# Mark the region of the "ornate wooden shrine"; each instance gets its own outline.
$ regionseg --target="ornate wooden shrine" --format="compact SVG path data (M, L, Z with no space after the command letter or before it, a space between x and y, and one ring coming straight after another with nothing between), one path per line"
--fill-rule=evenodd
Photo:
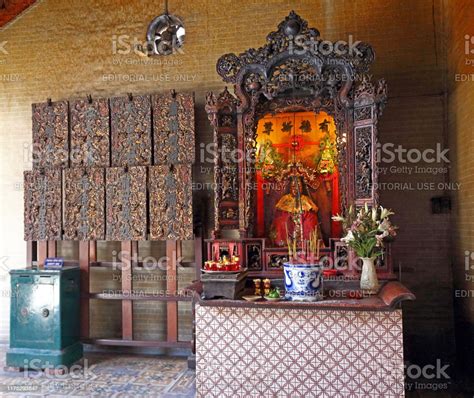
M282 266L288 259L287 237L289 242L305 242L307 230L318 236L319 258L310 259L343 272L343 278L325 278L321 288L324 300L303 302L277 298L266 293L263 300L258 277L248 283L240 301L229 297L207 300L206 277L189 288L202 298L196 304L196 385L198 397L245 396L251 395L300 397L325 396L404 397L402 309L398 305L405 300L414 300L415 296L397 281L384 281L376 294L364 296L352 264L358 260L341 239L341 227L333 222L332 215L347 211L351 206L378 206L376 150L377 140L377 123L387 99L387 89L384 79L372 84L368 76L369 68L374 59L374 52L370 45L360 42L352 47L344 43L323 41L316 29L308 27L307 23L292 11L267 38L266 45L238 54L225 54L217 61L217 71L224 81L234 86L234 95L226 89L218 94L208 93L206 109L214 131L215 155L215 226L212 238L208 240L208 265L218 268L235 266L236 259L229 263L228 258L237 258L250 275L269 277L272 286L288 289L287 277L282 281ZM380 279L394 278L388 246L379 258L377 270ZM297 271L296 279L312 284L302 271ZM314 263L305 263L301 267L312 267ZM305 252L294 245L291 250Z
M309 28L307 22L292 11L278 26L277 31L269 33L265 45L256 49L252 48L238 55L232 53L223 55L217 62L217 72L225 82L234 85L234 95L225 88L220 94L207 93L206 110L214 131L214 143L216 147L215 166L214 227L212 239L208 240L208 258L217 259L223 255L237 255L249 270L255 273L280 273L282 263L286 260L285 229L290 225L295 201L292 192L297 190L303 200L308 225L317 229L322 240L321 261L343 268L352 260L352 254L340 241L341 227L331 221L331 216L347 210L350 205L376 205L378 201L377 182L378 178L375 152L377 144L377 124L387 100L387 85L383 79L371 82L368 73L375 56L374 51L369 44L359 42L353 46L341 41L335 42L323 41L317 29ZM379 259L379 272L392 276L389 249ZM235 252L229 254L230 243Z

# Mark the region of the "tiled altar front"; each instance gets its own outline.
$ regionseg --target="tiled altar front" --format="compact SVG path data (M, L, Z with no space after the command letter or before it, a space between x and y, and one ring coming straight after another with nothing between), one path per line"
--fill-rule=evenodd
M197 306L196 378L198 397L378 397L404 397L402 314L401 310L383 312L322 310L296 310Z
M256 305L252 306L228 306L196 305L196 384L198 397L365 397L404 397L402 311L363 311L328 309L317 309L311 304L301 305L297 308L284 309L284 303L275 308Z

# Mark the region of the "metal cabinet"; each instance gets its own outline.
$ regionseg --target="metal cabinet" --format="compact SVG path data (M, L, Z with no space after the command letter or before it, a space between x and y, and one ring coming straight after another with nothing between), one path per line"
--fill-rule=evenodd
M80 271L78 267L68 266L58 270L28 269L10 271L11 281L10 344L6 359L7 366L19 368L44 368L70 365L82 357L83 349L79 341L80 319Z

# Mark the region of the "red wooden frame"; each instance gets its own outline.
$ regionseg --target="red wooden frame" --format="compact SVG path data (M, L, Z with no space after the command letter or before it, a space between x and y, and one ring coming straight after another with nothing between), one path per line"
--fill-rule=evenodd
M172 348L191 348L194 353L194 340L180 341L178 334L178 302L193 302L192 295L180 294L177 283L177 271L178 259L181 255L182 249L182 241L169 239L166 243L167 269L167 292L162 295L133 294L132 285L133 269L142 265L137 261L139 252L137 241L121 241L121 268L122 294L112 295L98 293L92 294L90 290L90 275L91 267L113 267L113 262L97 262L97 241L79 241L79 256L78 261L65 261L66 265L79 265L81 272L81 328L80 333L82 342L95 345L141 347ZM143 340L135 340L133 336L133 302L138 300L155 301L166 301L167 313L167 337L165 341ZM90 303L92 299L107 300L120 300L122 304L122 339L103 338L97 339L90 337ZM42 267L47 257L53 257L57 255L57 241L27 241L27 266L35 265ZM187 265L195 265L195 276L197 281L200 276L203 257L202 248L203 243L200 231L194 237L194 251L195 261Z

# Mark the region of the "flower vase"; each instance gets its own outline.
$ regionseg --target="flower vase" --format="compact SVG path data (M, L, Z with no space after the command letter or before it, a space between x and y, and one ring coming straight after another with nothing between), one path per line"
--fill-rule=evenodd
M379 288L379 284L375 267L374 258L360 257L363 263L361 276L360 283L360 287L365 293L370 294L374 294L378 293Z

